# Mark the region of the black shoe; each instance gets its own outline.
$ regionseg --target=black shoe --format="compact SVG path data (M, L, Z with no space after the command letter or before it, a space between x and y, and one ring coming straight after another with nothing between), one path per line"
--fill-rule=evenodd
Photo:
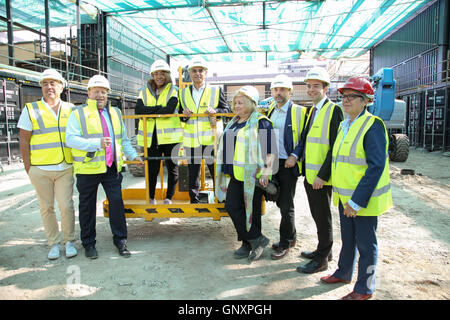
M272 249L278 251L280 249L287 249L285 248L280 248L280 242L277 242L272 244ZM296 245L296 240L294 240L289 243L289 248L295 247Z
M121 244L116 244L114 245L118 248L119 252L120 255L127 258L130 257L131 254L128 248L127 247L126 243L119 243Z
M301 256L306 258L309 259L314 259L316 255L316 251L303 251L305 252L301 252ZM330 252L327 258L328 261L332 261L332 253Z
M262 235L256 239L251 240L247 240L251 245L252 250L251 251L249 257L248 255L248 260L251 262L260 258L262 254L265 247L269 244L270 240L266 237Z
M95 247L93 246L85 248L85 255L87 258L94 259L98 258L98 254Z
M234 252L234 257L235 259L239 259L248 258L249 255L251 251L251 247L250 243L246 241L242 241L242 246Z
M327 270L328 266L328 262L326 260L320 261L321 262L314 260L311 261L305 265L304 265L297 267L297 271L301 273L305 273L310 274L318 272Z

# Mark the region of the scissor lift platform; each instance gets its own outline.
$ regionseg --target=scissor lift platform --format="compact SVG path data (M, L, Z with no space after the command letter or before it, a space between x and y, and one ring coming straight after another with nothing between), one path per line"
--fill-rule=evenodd
M124 203L126 218L144 218L147 222L155 218L176 218L209 217L219 221L223 217L229 217L224 203L218 203L214 196L214 203L205 203L191 204L188 191L179 191L180 184L177 185L176 191L172 199L172 204L164 204L162 199L165 199L166 189L164 188L163 165L162 160L160 166L160 184L161 188L156 188L155 197L157 204L150 204L148 181L148 161L145 161L145 182L146 188L138 189L128 188L122 190L122 196ZM204 160L202 160L200 180L200 192L208 191L214 192L213 187L208 185L205 181L205 167ZM173 115L140 115L136 116L128 115L123 116L124 119L145 119L159 117L184 116L171 114ZM107 198L103 203L104 216L109 218L109 204ZM143 127L144 145L147 146L147 138L146 123ZM261 213L265 214L265 202L263 198L262 202ZM144 147L143 159L148 159L147 148ZM216 114L215 116L229 117L235 114ZM209 116L206 114L195 114L192 116L199 117ZM125 163L138 163L135 161L125 161Z

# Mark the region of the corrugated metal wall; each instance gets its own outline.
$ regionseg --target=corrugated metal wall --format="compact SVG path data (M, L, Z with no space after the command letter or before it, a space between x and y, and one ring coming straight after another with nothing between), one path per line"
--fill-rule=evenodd
M397 81L397 96L407 103L406 119L408 124L405 130L410 139L411 146L422 147L430 151L441 150L446 151L450 150L450 139L449 74L449 67L447 61L449 38L449 6L450 0L436 0L430 6L380 44L371 49L371 75L383 67L391 67L394 71L394 76Z
M384 41L375 47L371 49L371 74L384 67L390 67L406 61L411 58L436 47L444 42L442 38L444 34L440 31L444 20L440 11L446 0L439 0L434 3L424 11Z

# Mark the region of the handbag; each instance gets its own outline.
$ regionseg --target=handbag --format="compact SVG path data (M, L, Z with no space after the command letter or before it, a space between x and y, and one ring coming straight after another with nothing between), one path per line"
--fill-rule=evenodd
M271 201L276 202L278 199L280 191L278 180L277 180L272 177L272 179L268 181L268 183L266 187L262 186L259 181L259 179L256 179L256 181L255 185L264 191L264 194L266 201Z

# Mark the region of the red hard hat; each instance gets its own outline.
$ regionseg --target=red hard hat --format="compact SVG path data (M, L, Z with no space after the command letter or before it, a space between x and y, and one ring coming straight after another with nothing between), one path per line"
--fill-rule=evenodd
M339 93L343 94L343 90L348 89L350 89L358 91L365 94L369 97L373 97L374 91L371 82L367 79L363 77L350 77L352 78L348 79L344 86L338 89Z

